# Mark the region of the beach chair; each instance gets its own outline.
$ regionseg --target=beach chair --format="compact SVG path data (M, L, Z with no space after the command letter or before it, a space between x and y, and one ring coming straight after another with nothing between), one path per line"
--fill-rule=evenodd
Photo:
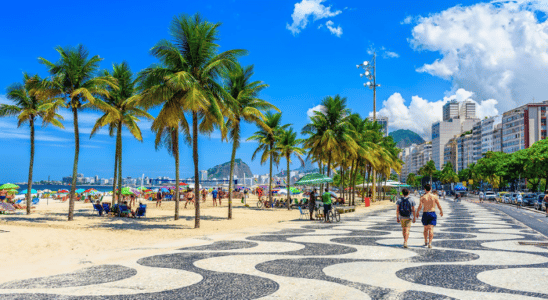
M128 216L131 212L127 206L128 205L122 204L119 207L119 217L123 217Z
M40 200L39 198L33 198L32 201L32 205L38 205L38 204Z
M302 206L298 206L298 207L300 214L299 219L304 218L306 220L308 217L307 213L303 211L304 210L300 207Z
M146 207L148 207L144 204L141 204L137 210L136 215L136 217L140 218L141 217L146 217Z
M107 203L102 203L102 207L104 211L106 214L110 213L111 210L109 204Z
M94 209L97 211L98 211L99 216L103 216L102 215L104 211L103 207L99 204L93 204Z

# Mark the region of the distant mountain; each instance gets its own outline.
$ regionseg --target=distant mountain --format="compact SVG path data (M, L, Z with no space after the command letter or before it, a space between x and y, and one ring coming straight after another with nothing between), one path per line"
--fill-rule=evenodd
M420 144L425 142L425 141L421 136L414 132L413 131L400 129L401 130L394 131L388 134L393 138L394 142L396 142L398 148L402 149L406 147L408 147L412 144Z
M218 179L229 178L230 176L230 161L216 166L207 170L208 174L208 179L214 179L214 178ZM244 172L246 178L252 178L253 174L250 169L248 165L240 159L235 159L234 168L234 173L239 179L244 177Z
M300 167L297 169L295 169L295 171L306 172L311 171L318 168L317 164L312 162L311 160L307 159L303 162L305 162L305 165Z

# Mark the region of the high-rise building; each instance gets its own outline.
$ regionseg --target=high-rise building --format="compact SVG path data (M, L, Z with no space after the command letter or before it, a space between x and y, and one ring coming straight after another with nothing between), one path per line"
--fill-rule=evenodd
M432 159L432 145L428 142L429 143L418 144L420 145L413 144L406 148L402 149L398 157L404 162L400 176L400 181L405 182L408 175L411 173L417 174L419 169Z
M206 170L201 170L200 173L200 179L203 180L207 180L208 178L208 171Z
M458 118L459 116L459 105L457 101L456 100L452 100L448 102L443 106L443 121L448 121L449 119Z
M438 170L442 168L445 160L444 150L446 145L449 141L449 140L458 135L462 132L470 131L478 120L476 119L450 119L447 121L437 122L432 125L432 160L434 161L435 165Z
M378 116L377 116L376 120L378 124L380 124L382 128L381 131L383 132L384 136L387 136L388 134L388 121L389 121L388 117ZM368 117L368 120L372 122L373 122L373 117Z
M537 141L546 138L547 134L546 125L548 101L544 101L543 103L530 103L504 113L502 117L502 151L506 153L513 153L519 150L527 148Z
M475 103L469 100L465 100L467 101L462 102L460 106L460 110L459 115L460 119L475 119L476 117L476 107Z

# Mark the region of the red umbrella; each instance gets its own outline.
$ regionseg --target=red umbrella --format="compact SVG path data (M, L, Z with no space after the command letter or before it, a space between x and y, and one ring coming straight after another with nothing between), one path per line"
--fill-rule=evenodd
M186 183L182 182L180 183L178 184L180 185L189 185Z
M67 190L62 189L64 190L59 190L58 193L69 193L69 191Z

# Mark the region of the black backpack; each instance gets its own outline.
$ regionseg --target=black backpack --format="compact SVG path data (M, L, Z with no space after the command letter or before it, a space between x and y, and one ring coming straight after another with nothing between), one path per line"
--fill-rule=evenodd
M405 217L410 217L411 215L412 209L411 204L409 200L409 198L406 198L402 197L399 206L399 212L400 216Z

